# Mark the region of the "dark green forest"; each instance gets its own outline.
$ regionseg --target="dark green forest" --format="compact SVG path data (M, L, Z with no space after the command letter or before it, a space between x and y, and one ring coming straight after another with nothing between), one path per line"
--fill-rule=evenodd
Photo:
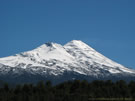
M104 81L95 81L91 82L76 80L72 81L68 81L57 85L52 85L50 81L46 81L46 82L41 81L36 84L27 84L17 85L14 87L10 87L7 83L3 84L1 88L0 89L0 101L132 101L130 100L135 101L135 81L128 82L128 83L122 80L115 82L110 81L112 80Z

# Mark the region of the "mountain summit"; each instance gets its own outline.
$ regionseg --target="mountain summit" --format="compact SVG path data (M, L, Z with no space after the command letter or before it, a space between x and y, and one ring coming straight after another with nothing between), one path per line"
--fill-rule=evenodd
M121 80L119 79L128 80L134 80L135 74L135 70L130 69L123 66L109 59L98 52L83 42L79 40L74 40L69 42L63 46L59 44L51 42L46 43L30 51L20 53L12 56L1 58L0 59L0 79L8 82L17 83L32 82L36 82L40 80L52 80L52 82L57 83L62 82L67 80L78 79L82 80L84 79L89 81L97 79L101 80L105 80L109 79L114 80Z

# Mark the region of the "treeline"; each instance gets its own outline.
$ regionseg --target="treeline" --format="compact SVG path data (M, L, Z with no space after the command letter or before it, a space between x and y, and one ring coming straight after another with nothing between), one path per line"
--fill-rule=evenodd
M115 82L115 83L109 80L107 81L95 81L88 83L90 82L84 81L75 80L73 81L69 81L56 85L52 85L50 81L45 82L41 81L36 84L37 85L30 84L16 85L16 87L9 87L8 84L4 84L3 87L0 88L0 101L105 101L107 100L116 101L134 100L135 96L135 81L132 81L128 83L122 80Z

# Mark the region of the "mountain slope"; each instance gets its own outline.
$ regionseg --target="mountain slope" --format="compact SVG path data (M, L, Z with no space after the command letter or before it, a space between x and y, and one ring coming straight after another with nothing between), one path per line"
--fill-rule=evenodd
M81 41L75 40L72 41L68 43L64 46L69 53L77 59L75 60L77 60L82 63L86 65L87 67L89 63L91 65L96 65L101 66L99 67L103 69L104 66L109 67L111 68L108 68L109 72L114 73L120 73L121 71L129 73L129 72L131 73L135 73L134 71L124 67L124 66L121 65L111 60L99 53L95 50L86 44ZM120 68L120 72L119 70Z
M8 81L19 82L35 82L39 80L44 80L48 79L52 80L56 82L61 82L66 80L79 79L85 79L89 80L98 79L125 79L129 78L134 79L135 75L135 71L127 68L111 60L99 53L95 50L86 44L79 40L74 40L70 42L63 46L59 44L55 43L48 43L44 44L37 48L36 49L11 56L2 58L0 58L0 79Z

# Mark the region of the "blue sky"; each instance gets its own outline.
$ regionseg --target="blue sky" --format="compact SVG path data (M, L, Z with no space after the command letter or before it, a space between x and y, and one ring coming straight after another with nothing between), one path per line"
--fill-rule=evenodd
M30 50L44 43L52 41L62 44L62 45L72 40L81 40L97 50L98 51L111 59L124 65L128 67L135 68L135 61L134 63L135 52L135 0L1 0L0 3L0 57L8 56L24 51Z

